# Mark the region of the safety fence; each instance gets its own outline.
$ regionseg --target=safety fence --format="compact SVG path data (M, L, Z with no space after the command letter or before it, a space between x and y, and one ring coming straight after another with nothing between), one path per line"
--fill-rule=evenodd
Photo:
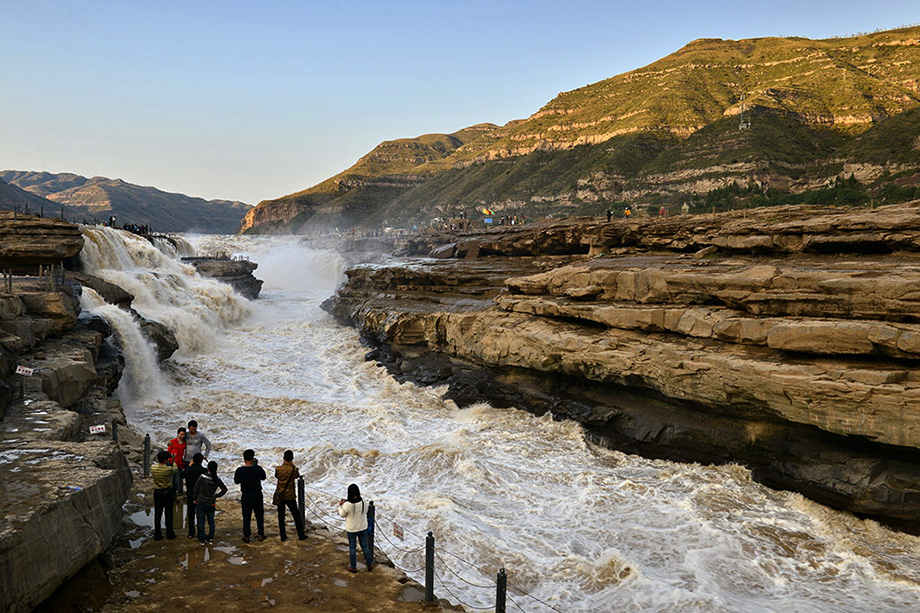
M498 570L494 584L486 584L481 581L472 580L461 571L456 570L453 561L464 565L466 572L475 571L478 577L488 577L490 573L444 548L435 549L435 537L430 531L424 536L410 530L379 513L374 502L370 501L368 505L368 546L373 555L376 546L393 561L398 558L406 574L414 574L425 571L425 603L433 603L437 600L434 594L435 582L448 594L450 600L472 611L494 611L498 613L506 613L508 602L519 611L526 611L522 604L527 598L553 611L561 613L561 610L539 598L516 587L508 581L508 577L504 568ZM303 522L307 520L307 513L331 530L341 531L341 517L328 511L341 497L306 485L303 476L297 480L298 509ZM468 603L459 597L444 581L444 573L438 570L443 569L459 582L478 590L495 591L495 609ZM385 530L376 530L381 522L389 525L394 538L405 538L406 533L418 541L415 546L406 547L393 541ZM144 477L149 476L151 443L149 433L144 439ZM323 506L306 491L326 497L335 502ZM113 439L117 440L117 425L113 419ZM375 540L378 535L388 544L383 546ZM412 560L417 561L417 565L408 563Z
M504 567L498 570L494 584L486 584L481 580L471 580L468 573L474 570L478 577L489 577L489 572L442 547L435 549L435 537L430 531L424 536L403 527L379 512L372 500L368 509L368 542L370 550L374 551L376 537L380 536L387 543L384 547L379 541L375 545L392 560L398 559L409 568L399 568L409 575L425 571L425 602L432 603L436 601L434 590L436 581L453 602L460 604L472 611L494 611L498 613L506 613L508 602L517 610L526 611L522 604L527 598L555 612L561 610L535 596L517 588L509 582ZM341 518L327 510L335 505L322 505L306 492L306 489L337 502L340 497L306 485L301 477L298 481L298 492L301 503L301 513L306 519L306 511L331 530L341 530ZM471 604L460 598L444 581L445 571L458 581L477 590L485 590L495 595L495 608ZM417 540L415 546L406 547L393 541L387 533L409 535ZM390 525L390 530L376 530L381 523ZM454 562L465 565L465 571L455 570L460 567ZM417 565L407 564L413 559L417 561Z

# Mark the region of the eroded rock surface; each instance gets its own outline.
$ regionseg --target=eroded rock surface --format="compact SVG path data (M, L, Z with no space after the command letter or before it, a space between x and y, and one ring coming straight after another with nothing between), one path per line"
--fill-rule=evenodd
M124 356L107 340L112 330L100 318L80 317L79 286L68 281L56 285L47 279L13 277L12 293L0 294L0 408L0 536L0 601L8 611L29 611L50 595L61 582L81 569L104 550L121 527L122 506L130 489L132 478L119 444L112 440L112 421L125 422L118 399L108 397L117 385L124 367ZM106 426L103 434L89 434L90 426ZM26 368L25 374L16 374L17 365Z
M449 395L462 404L480 400L581 421L592 439L619 449L678 460L747 463L762 482L803 492L817 500L887 521L913 531L920 529L920 299L920 203L872 209L781 208L707 216L603 222L586 220L515 226L481 234L413 236L401 252L437 258L349 269L347 282L327 306L339 320L355 324L378 349L371 353L399 376L429 384L449 384Z
M255 277L253 273L259 265L248 260L198 257L183 257L182 261L193 265L202 276L209 277L230 285L243 296L250 299L258 298L263 282Z
M83 245L83 238L77 226L57 218L45 218L19 214L9 211L0 211L0 267L6 268L27 269L34 274L39 265L56 264L79 253Z

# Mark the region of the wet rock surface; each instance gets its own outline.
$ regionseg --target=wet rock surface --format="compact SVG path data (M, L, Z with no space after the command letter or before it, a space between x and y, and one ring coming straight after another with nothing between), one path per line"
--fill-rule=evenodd
M789 207L693 217L613 221L570 220L498 229L493 232L419 235L407 241L402 253L438 257L354 267L328 308L340 321L357 326L374 349L371 354L398 376L425 384L449 384L449 395L464 405L481 400L580 421L596 442L643 455L689 461L746 463L763 483L802 492L816 500L916 531L920 528L920 374L917 368L920 261L920 203L872 209Z
M8 611L29 611L50 595L63 580L74 574L104 551L121 528L122 506L127 497L132 479L119 443L112 441L112 420L125 424L119 401L109 396L119 381L124 365L123 356L105 339L110 331L104 322L79 317L78 287L69 282L54 287L47 279L13 277L13 293L0 295L0 372L4 380L0 392L0 481L0 568L0 601ZM103 434L89 434L90 426L105 426ZM27 369L17 375L16 367Z
M183 257L182 261L193 265L200 274L231 285L236 291L245 297L251 299L258 298L263 282L254 276L253 272L258 268L258 264L247 260L198 257Z

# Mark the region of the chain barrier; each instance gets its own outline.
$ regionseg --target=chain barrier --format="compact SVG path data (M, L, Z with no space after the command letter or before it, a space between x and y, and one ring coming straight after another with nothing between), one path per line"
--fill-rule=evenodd
M484 585L471 582L463 577L451 568L438 553L442 552L467 565L484 575L489 575L475 564L470 562L442 547L438 547L435 555L443 567L461 582L478 589L493 589L495 585ZM376 531L376 526L382 521L397 525L394 521L380 515L378 509L376 520L374 536L382 535L392 548L396 550L397 555L409 556L414 553L424 552L425 546L412 549L404 549L397 545L390 539L385 530ZM321 506L308 495L306 496L311 508L311 513L330 529L338 530L340 526L334 526L324 519L322 515L338 520L337 516L322 510ZM524 591L508 582L508 591L513 590L521 597L530 598L551 610L559 613L563 613L560 609L529 593ZM475 611L489 611L491 607L486 608L473 606L459 599L444 582L442 578L435 571L435 576L443 587L457 603ZM339 499L334 494L306 485L305 488L333 499ZM423 541L425 537L401 526L403 531ZM517 609L524 611L523 607L516 602L509 593L508 598ZM402 570L407 574L425 571L425 565L420 568L413 570ZM388 557L392 557L388 552L384 551ZM320 509L319 513L312 508Z

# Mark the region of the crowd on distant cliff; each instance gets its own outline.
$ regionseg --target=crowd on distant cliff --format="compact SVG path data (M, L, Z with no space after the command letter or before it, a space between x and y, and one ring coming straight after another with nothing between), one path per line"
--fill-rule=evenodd
M174 505L184 497L187 505L188 538L197 538L201 544L211 544L214 538L216 501L228 493L228 489L218 474L218 462L211 460L205 464L213 444L199 428L196 420L190 420L186 427L178 428L176 437L169 441L166 450L160 451L150 470L154 488L154 540L162 540L164 536L162 527L165 522L165 539L176 539L174 523ZM265 470L258 464L254 450L248 449L243 452L243 464L234 472L234 482L240 486L243 542L252 542L252 517L256 522L256 540L265 541L264 510L262 483L267 477ZM299 540L307 539L304 521L297 506L296 482L300 477L300 472L293 462L294 454L288 449L274 472L277 485L271 502L277 509L280 541L287 541L286 522L287 509L291 513ZM346 498L339 501L338 512L345 520L345 529L349 540L350 572L356 572L356 544L360 543L368 571L372 569L372 554L368 545L368 506L361 496L359 486L350 484Z

